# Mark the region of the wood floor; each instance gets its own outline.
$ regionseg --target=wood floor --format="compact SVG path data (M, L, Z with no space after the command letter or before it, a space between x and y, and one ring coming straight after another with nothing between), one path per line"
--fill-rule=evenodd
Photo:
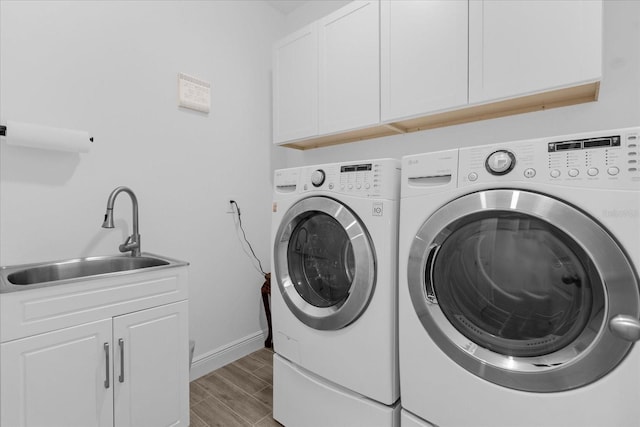
M282 426L272 418L273 353L270 349L263 348L190 383L190 407L191 427L259 427Z

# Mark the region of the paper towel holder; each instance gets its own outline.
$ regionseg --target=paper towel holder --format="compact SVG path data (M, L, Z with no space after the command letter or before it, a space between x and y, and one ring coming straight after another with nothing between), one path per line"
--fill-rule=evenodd
M4 125L0 125L0 136L6 136L7 128L8 127ZM89 138L90 142L93 142L95 138L91 137Z

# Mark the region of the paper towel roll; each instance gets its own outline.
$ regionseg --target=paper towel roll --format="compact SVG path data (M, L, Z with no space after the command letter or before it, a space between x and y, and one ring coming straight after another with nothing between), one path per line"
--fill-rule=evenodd
M91 145L90 134L85 131L48 127L35 124L7 121L6 126L6 141L8 145L53 150L57 150L73 152L88 152Z

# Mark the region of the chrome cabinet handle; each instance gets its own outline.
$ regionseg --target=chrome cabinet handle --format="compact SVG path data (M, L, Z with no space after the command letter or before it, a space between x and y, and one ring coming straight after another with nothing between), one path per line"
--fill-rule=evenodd
M640 340L640 321L635 317L627 315L617 315L610 320L609 325L610 330L618 337L631 342Z
M119 339L118 344L119 344L120 354L120 369L119 382L122 383L124 382L124 343L123 339Z
M105 352L106 360L106 372L104 384L105 389L108 389L110 386L110 354L109 343L104 343L103 347Z

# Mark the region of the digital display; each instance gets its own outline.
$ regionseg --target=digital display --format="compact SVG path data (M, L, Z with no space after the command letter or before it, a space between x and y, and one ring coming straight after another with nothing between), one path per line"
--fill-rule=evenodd
M582 149L582 144L579 142L569 142L565 143L557 143L555 147L557 151L562 150Z
M341 172L352 172L371 171L372 169L372 164L368 163L370 164L349 165L345 166L341 166Z
M613 137L618 139L616 140L609 138L600 138L588 140L584 141L583 144L584 148L589 148L605 146L620 146L620 141L619 137Z
M548 144L548 151L551 152L586 149L602 147L619 147L621 139L619 135L617 136L602 137L596 138L592 138L577 140L554 142Z

